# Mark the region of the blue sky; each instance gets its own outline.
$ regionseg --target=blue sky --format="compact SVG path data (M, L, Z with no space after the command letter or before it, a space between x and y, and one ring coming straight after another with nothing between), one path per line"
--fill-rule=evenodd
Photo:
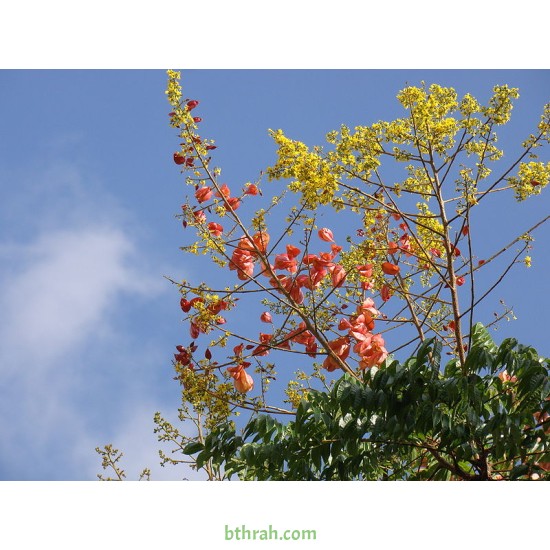
M172 380L171 361L174 345L188 339L178 302L180 297L162 275L198 280L203 265L177 250L190 239L174 216L187 195L183 180L171 158L179 143L168 123L164 71L39 71L0 71L0 118L2 125L0 143L0 304L3 320L0 329L0 480L93 480L100 469L94 447L110 442L124 451L127 476L133 480L144 466L152 468L154 479L194 478L194 472L159 467L152 417L158 409L174 421L179 398L178 384ZM468 92L485 102L495 84L506 83L521 90L510 124L504 129L500 143L510 160L522 139L536 126L544 103L550 101L550 71L415 71L183 70L184 94L200 100L201 132L217 141L215 164L222 167L225 181L236 189L274 162L275 149L266 129L282 128L288 136L313 144L322 144L326 133L344 123L350 126L401 116L395 94L407 84L436 83L455 87L460 95ZM495 339L511 335L549 355L545 316L550 304L547 285L549 227L537 231L532 269L516 269L493 296L493 306L503 297L519 319L501 325ZM488 251L499 247L549 213L547 192L520 205L501 197L478 223ZM492 306L479 313L490 319Z

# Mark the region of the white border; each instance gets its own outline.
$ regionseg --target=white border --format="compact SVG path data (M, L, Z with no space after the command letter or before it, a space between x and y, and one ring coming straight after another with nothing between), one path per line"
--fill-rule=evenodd
M167 67L208 68L542 68L549 67L547 41L547 21L543 0L536 0L522 7L495 0L465 0L455 3L433 0L370 2L355 0L280 0L276 1L240 0L160 0L155 3L137 0L97 0L93 2L76 2L72 0L29 1L4 3L0 25L0 68L163 68Z
M279 542L280 547L302 545L333 550L351 542L365 548L492 548L533 547L540 545L540 529L525 525L523 509L536 515L544 514L546 490L544 484L510 483L448 483L367 482L347 483L277 482L221 483L196 482L158 483L137 482L115 483L71 482L67 483L29 482L3 483L0 499L3 517L0 539L0 547L33 549L49 546L59 549L166 548L192 548L194 543L203 548L228 548L236 546L254 548L271 547L275 542L225 540L225 524L231 529L242 525L251 530L267 529L269 525L278 530L317 530L317 541Z

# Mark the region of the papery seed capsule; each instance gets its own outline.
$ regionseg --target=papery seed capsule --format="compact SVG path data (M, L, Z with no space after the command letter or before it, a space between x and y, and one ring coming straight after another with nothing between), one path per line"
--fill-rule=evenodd
M334 241L333 234L331 230L327 228L323 228L319 230L318 235L320 239L326 242L332 242Z
M400 270L399 266L396 265L389 262L384 262L381 267L382 267L382 271L387 275L396 275Z
M185 163L186 159L187 158L180 153L174 153L173 157L174 161L177 165L181 165L181 164Z
M272 317L270 313L268 312L263 312L260 317L260 320L265 323L272 323Z

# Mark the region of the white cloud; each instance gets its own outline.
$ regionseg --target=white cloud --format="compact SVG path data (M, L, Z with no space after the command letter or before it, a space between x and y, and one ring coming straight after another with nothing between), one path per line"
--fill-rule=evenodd
M107 442L103 439L109 435L131 461L128 469L159 464L152 419L155 409L162 408L161 397L150 384L158 374L153 367L169 361L169 350L160 347L158 340L144 342L132 313L137 303L153 315L155 304L170 288L140 242L139 250L131 213L119 207L112 195L96 191L75 166L61 164L43 169L49 178L34 179L27 174L13 197L9 229L0 245L0 435L2 442L0 457L0 479L93 479L100 470L100 461L93 449ZM35 219L37 196L33 191L39 188L43 215L40 223ZM55 191L53 197L44 192L44 187Z
M54 361L79 345L98 324L120 292L145 294L152 290L158 292L160 282L144 279L142 274L135 273L127 263L127 257L132 251L132 245L120 230L106 227L88 228L73 230L63 230L41 236L29 246L11 247L11 253L0 250L1 261L19 267L13 274L3 277L3 291L0 299L3 315L10 321L0 331L0 338L2 343L0 371L4 372L17 367L15 359L24 353L25 360L33 363L33 371L49 368Z
M0 409L3 421L0 428L5 450L11 445L31 454L55 441L61 431L67 436L82 433L85 411L80 411L70 400L72 390L82 391L84 357L79 357L79 347L101 340L101 334L113 329L111 317L125 295L132 298L157 296L162 289L162 279L139 270L136 264L134 246L120 229L106 226L65 229L39 236L30 244L0 247L0 263L10 267L1 273L0 306L5 321L0 328L0 374L2 385Z

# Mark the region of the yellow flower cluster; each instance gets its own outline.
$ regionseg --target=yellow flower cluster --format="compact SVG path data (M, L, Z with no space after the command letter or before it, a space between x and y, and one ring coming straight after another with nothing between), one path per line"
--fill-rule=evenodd
M550 182L550 163L534 162L520 163L517 176L508 178L508 182L514 190L517 201L522 201L533 195L540 194L541 190Z
M405 109L410 110L410 117L406 120L406 124L410 125L409 134L409 139L422 153L430 155L434 152L440 155L444 156L448 150L454 147L455 142L454 138L459 129L459 123L455 118L448 116L456 110L458 106L456 90L432 84L427 92L425 87L407 87L396 96ZM401 120L399 126L404 125Z
M176 364L176 371L180 382L183 388L182 395L185 401L189 402L197 413L204 414L207 429L212 429L229 418L232 413L231 400L235 401L239 399L233 388L233 384L224 380L220 380L217 374L211 370L207 372L200 372L186 367L182 367Z
M418 265L424 264L429 265L428 261L433 251L437 250L443 258L445 254L445 249L443 243L444 229L442 224L437 216L429 210L427 204L418 202L417 206L419 213L417 220L417 237L418 243L415 241L412 246L414 252L417 257ZM430 273L434 269L429 267Z
M481 111L481 106L475 98L471 94L467 93L460 102L459 106L459 110L462 115L468 119L472 120L471 116Z
M168 100L173 107L178 107L180 103L182 95L182 90L179 81L181 77L180 73L176 71L169 70L167 71L168 79L167 89L165 93L168 97Z
M425 200L429 200L430 196L434 194L435 182L432 181L424 167L420 166L408 165L407 170L410 176L405 180L403 182L403 188L409 191L421 194Z
M327 141L335 145L335 152L327 155L330 160L336 164L339 163L346 167L347 177L350 179L356 177L366 180L370 178L372 171L378 168L381 164L379 158L383 151L378 139L377 132L370 127L359 126L355 128L355 133L352 134L347 126L341 125L340 134L336 132L332 132L327 135Z
M301 383L294 379L290 379L285 390L284 390L287 397L284 401L290 403L292 407L296 409L302 400L307 400L308 394L308 390L303 383Z
M182 88L180 82L181 76L179 72L171 70L167 71L168 79L166 93L169 102L173 109L170 115L170 123L171 127L181 129L179 136L183 141L181 147L181 153L183 157L190 157L201 158L201 162L196 163L199 167L191 165L186 168L190 169L195 177L201 177L203 168L208 166L208 151L207 147L212 146L214 142L210 140L201 139L197 133L198 127L196 123L189 107L182 102ZM195 185L197 182L190 178L187 183Z
M266 170L270 180L285 178L293 179L288 188L295 193L301 193L303 203L309 208L314 209L319 205L329 205L338 189L340 171L336 166L332 166L317 153L310 151L306 145L298 141L292 140L286 137L281 130L269 131L279 148L277 153L278 157L276 164Z
M462 141L461 148L469 155L477 155L476 174L470 176L471 183L467 200L470 205L475 203L474 193L477 183L490 175L491 171L486 165L487 161L501 159L502 151L495 146L497 138L492 129L493 125L505 123L509 118L512 107L512 100L518 96L517 90L504 85L496 87L487 107L482 107L474 97L468 94L459 101L455 89L433 84L428 87L423 82L421 87L410 86L400 91L397 97L410 116L389 121L380 121L368 126L357 126L352 130L343 124L338 131L329 132L325 138L334 148L323 156L318 148L310 150L304 143L287 138L282 131L270 132L278 147L278 161L268 171L270 179L291 178L289 189L301 193L303 203L312 208L330 203L341 208L345 205L358 212L376 205L366 189L345 184L343 192L339 193L343 181L355 179L365 184L379 187L382 182L378 173L383 155L392 157L399 162L420 163L413 168L408 167L408 179L384 188L398 196L403 191L420 194L425 201L436 192L436 183L428 173L436 170L435 159L438 155L445 165L454 159L457 134L462 130L471 133L470 138ZM550 126L545 122L544 131L550 132ZM550 107L546 118L550 120Z
M180 82L181 76L179 72L171 70L167 70L168 79L167 88L165 92L170 104L174 110L170 122L170 126L179 128L186 125L193 124L193 119L188 110L182 106L182 88Z
M489 101L489 106L481 108L482 114L486 116L490 122L496 125L502 125L506 123L510 120L511 112L513 107L512 100L519 98L519 90L516 88L510 88L507 84L493 87L493 95Z
M493 134L491 135L484 135L478 139L472 139L465 144L463 149L467 152L468 156L474 154L478 156L480 160L486 161L484 160L496 161L503 157L503 151L496 147L494 144L497 140L497 136Z

